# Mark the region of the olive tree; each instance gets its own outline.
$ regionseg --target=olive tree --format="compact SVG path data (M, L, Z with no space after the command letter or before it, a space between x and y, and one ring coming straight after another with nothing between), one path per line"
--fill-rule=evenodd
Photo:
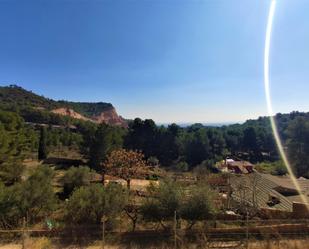
M106 186L99 184L92 184L89 186L84 186L80 188L75 190L70 198L69 198L66 209L66 218L69 223L79 224L100 223L101 219L104 215L110 218L114 217L120 213L123 209L126 203L127 199L127 195L125 190L119 185L110 184Z
M167 220L171 220L174 216L175 212L179 214L183 200L184 193L182 187L177 182L169 180L161 181L158 187L153 185L148 188L148 194L150 197L145 200L141 207L141 211L144 219L148 221L152 221L159 222L165 229L166 225L163 222Z
M209 187L207 185L203 184L198 184L200 185L193 186L188 192L187 196L186 196L180 212L181 217L189 222L189 228L193 228L192 227L197 221L204 220L210 217L211 217L212 214L214 210L213 203L213 194Z
M145 200L141 207L141 211L145 220L159 222L163 227L167 227L164 222L170 220L174 217L176 212L177 223L180 218L188 221L190 229L198 220L204 220L210 217L214 211L213 204L213 194L207 185L198 185L188 188L186 188L175 181L165 180L158 185L160 186L151 186L148 190L148 194L150 197Z

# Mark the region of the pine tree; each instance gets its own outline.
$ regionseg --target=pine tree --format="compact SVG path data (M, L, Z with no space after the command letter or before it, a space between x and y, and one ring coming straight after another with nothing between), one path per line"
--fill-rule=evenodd
M46 142L47 138L46 129L45 127L42 127L40 132L40 136L38 152L38 158L39 160L43 160L46 159L48 154Z

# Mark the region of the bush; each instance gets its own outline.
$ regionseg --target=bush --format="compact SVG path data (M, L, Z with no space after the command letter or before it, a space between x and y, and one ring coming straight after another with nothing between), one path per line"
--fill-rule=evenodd
M204 220L208 218L209 218L214 210L212 203L213 203L212 198L212 194L208 186L206 185L196 185L198 186L194 186L190 189L188 197L187 197L182 206L180 213L181 217L186 220L190 222L190 228L197 222L195 221Z
M106 186L106 187L100 184L95 184L88 186L84 186L74 191L67 204L66 218L69 223L83 224L88 223L100 223L103 215L106 215L110 220L122 211L127 201L127 194L125 190L120 185L110 184Z
M147 163L149 166L156 167L160 165L160 163L157 157L152 156L147 159Z
M176 171L183 172L187 172L189 170L189 166L187 162L183 161L182 161L178 163L174 166L174 167Z
M287 174L287 170L285 165L284 165L283 161L279 160L281 161L269 162L265 162L257 164L255 168L260 172L265 173L267 173L275 175L283 175Z
M276 175L280 175L280 176L284 175L288 173L286 167L282 161L279 161L274 164L274 168L272 172L272 174Z
M150 180L155 181L159 179L159 176L155 174L151 174L146 176L146 180Z
M6 229L12 227L16 227L18 224L20 216L18 211L17 208L17 200L16 195L15 188L11 187L6 187L1 181L0 183L0 226L2 229Z
M45 166L39 168L29 177L27 181L21 183L15 186L14 185L15 190L17 205L18 209L20 213L21 217L28 217L28 222L34 222L37 217L41 216L45 216L55 208L56 202L56 198L51 184L53 173L51 169Z
M51 185L52 173L51 169L44 167L40 167L25 181L9 187L4 186L4 184L0 182L0 226L4 228L19 226L23 217L27 217L27 222L31 224L38 221L37 218L45 217L53 210L56 204L56 199Z
M161 222L161 224L163 220L173 219L175 210L179 213L182 202L183 194L183 190L181 186L176 182L170 180L166 180L162 182L161 181L159 186L152 185L148 190L149 194L151 197L145 200L141 208L141 212L145 220L156 221Z
M214 173L218 173L219 171L215 165L215 164L214 160L204 160L202 163L197 166L198 168L203 169L204 169L209 172Z
M159 186L152 185L148 190L149 198L145 200L141 207L141 212L145 220L159 222L164 226L163 221L170 220L174 217L176 210L177 214L177 219L181 218L187 220L191 227L199 220L203 220L210 217L214 211L211 191L207 185L198 185L185 190L183 187L176 182L167 180L163 182L161 182Z
M79 168L72 167L68 170L66 172L62 180L63 184L64 191L63 191L66 197L70 195L75 189L83 186L87 186L90 184L91 176L91 170L87 167L80 166Z
M20 181L24 170L24 166L22 165L21 161L17 160L8 160L1 165L0 170L0 179L7 185L11 185L15 183Z

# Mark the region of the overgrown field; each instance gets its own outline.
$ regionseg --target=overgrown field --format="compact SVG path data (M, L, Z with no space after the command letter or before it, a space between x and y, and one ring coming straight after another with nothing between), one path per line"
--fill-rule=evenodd
M292 239L290 240L269 240L253 241L249 241L247 248L246 246L246 242L242 241L230 242L202 242L199 244L194 244L178 245L176 248L181 249L208 249L212 248L215 249L226 248L230 246L229 248L242 249L242 248L255 249L309 249L309 239ZM93 242L88 245L69 245L61 244L54 242L47 238L44 237L29 241L28 241L25 249L102 249L102 244L98 241ZM132 244L122 245L113 244L115 245L105 245L104 249L143 249L146 247L144 246ZM175 249L174 245L169 245L165 243L160 243L153 246L149 245L145 248L150 249ZM17 243L13 244L0 245L0 249L22 249L22 245Z

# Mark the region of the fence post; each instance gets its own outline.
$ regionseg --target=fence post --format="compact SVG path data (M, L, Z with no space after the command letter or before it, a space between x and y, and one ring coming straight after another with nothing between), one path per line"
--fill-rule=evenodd
M23 217L22 233L22 249L26 249L25 243L26 237L26 230L25 232L26 228L26 219L27 218Z
M175 209L174 216L174 248L177 249L177 212Z
M102 225L102 249L106 248L105 247L105 227L106 217L104 214L101 219Z
M249 245L249 215L247 210L246 217L246 248L248 249Z

